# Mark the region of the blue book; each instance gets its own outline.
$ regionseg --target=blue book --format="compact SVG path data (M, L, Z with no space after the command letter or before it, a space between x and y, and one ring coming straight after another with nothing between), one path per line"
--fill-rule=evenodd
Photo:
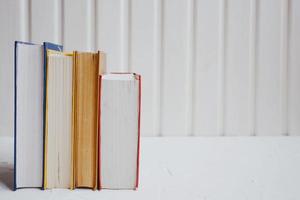
M48 49L59 51L62 51L63 46L45 42L43 45L17 41L15 42L14 57L14 70L15 68L14 88L15 92L14 97L14 190L21 188L43 188L43 183L44 131L45 96L47 53Z

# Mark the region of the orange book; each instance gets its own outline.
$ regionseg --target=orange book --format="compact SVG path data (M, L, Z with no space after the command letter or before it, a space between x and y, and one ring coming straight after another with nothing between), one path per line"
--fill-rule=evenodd
M98 117L97 113L98 107L97 101L98 95L98 74L104 72L104 64L105 58L104 54L100 52L96 53L75 52L73 58L73 67L74 71L73 86L73 132L74 136L73 147L73 173L74 183L73 187L91 188L95 189L97 188L98 158Z

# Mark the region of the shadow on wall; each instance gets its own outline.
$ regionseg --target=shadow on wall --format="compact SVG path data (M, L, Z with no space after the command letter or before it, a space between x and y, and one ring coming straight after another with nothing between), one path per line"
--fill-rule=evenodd
M5 188L5 187L9 189L13 190L13 180L14 172L13 165L8 163L9 162L0 162L0 188Z

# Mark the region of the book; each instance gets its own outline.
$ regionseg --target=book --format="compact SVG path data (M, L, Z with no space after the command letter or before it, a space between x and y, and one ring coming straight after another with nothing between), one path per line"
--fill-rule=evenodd
M18 188L37 187L42 189L43 181L43 135L44 125L43 121L44 111L44 86L45 82L44 65L44 51L49 48L50 49L58 50L62 49L62 46L49 43L42 45L16 41L15 44L14 55L15 53L14 62L15 77L14 80L14 159L14 191Z
M73 152L74 158L73 162L74 172L74 187L97 188L98 158L98 106L97 102L98 94L98 74L103 73L105 69L104 65L105 56L102 52L94 53L76 52L75 50L73 60L74 73L73 82L73 125L74 137Z
M46 99L45 122L45 134L44 177L44 189L51 188L71 188L73 184L72 145L73 140L72 127L72 112L73 104L72 106L73 59L72 54L47 50L46 86Z
M99 114L98 118L99 122L99 169L98 188L115 189L136 189L138 186L139 171L140 125L141 99L141 76L136 74L116 73L99 75L99 97L98 104Z

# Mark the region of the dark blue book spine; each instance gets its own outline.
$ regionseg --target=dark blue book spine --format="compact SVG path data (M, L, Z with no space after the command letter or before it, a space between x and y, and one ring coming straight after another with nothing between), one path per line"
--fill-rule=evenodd
M17 87L16 83L17 77L16 59L17 47L17 41L15 41L14 46L14 184L13 188L14 190L18 189L16 187L16 120L17 112L16 108L17 104L16 97L17 99Z

